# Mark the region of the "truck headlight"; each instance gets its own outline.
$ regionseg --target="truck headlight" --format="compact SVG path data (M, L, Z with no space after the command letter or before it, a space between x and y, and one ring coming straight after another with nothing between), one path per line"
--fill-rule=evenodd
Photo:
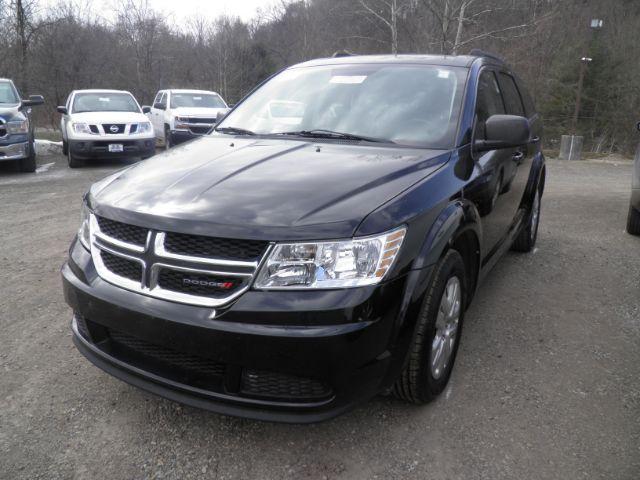
M393 264L402 244L407 229L403 227L377 236L357 238L342 241L289 243L276 244L260 271L256 280L255 287L261 289L274 289L285 288L298 289L313 288L317 289L355 287L376 284L382 280Z
M27 134L29 130L29 122L27 118L23 120L15 121L11 121L7 123L7 130L9 134Z
M88 124L84 123L74 123L73 122L72 127L75 133L82 134L90 134L92 133L90 128Z
M88 206L84 201L81 211L81 222L80 227L78 231L78 238L81 243L86 249L90 251L90 219L91 213Z
M176 130L185 130L189 128L189 119L186 117L175 117L175 120L174 125Z
M143 122L138 124L137 133L150 133L152 130L151 123L149 122Z

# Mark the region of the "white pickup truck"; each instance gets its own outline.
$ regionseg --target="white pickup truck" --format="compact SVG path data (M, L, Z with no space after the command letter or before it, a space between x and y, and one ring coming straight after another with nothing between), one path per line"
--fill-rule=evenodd
M135 157L148 158L155 153L154 129L144 114L149 111L150 107L141 107L130 92L115 90L77 90L70 93L65 105L57 107L58 112L62 114L61 127L63 142L63 153L68 156L69 167L74 168L82 166L86 161L96 158L126 158Z
M147 114L154 127L157 144L167 148L191 139L208 133L220 117L229 111L229 107L218 93L210 91L175 89L159 90L155 97L151 111Z

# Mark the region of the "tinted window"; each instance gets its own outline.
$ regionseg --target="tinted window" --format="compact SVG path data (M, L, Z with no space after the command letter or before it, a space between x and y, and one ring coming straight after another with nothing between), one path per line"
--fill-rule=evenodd
M499 74L501 88L507 111L507 114L523 116L525 115L524 107L514 80L511 76L503 73Z
M522 99L524 104L525 110L528 117L532 117L536 112L535 104L529 93L520 80L519 79L516 83Z
M104 111L135 112L139 112L140 110L137 103L131 94L127 93L101 92L92 92L90 93L79 93L75 95L73 107L73 113Z
M489 71L483 71L480 76L479 80L476 107L476 122L475 131L477 137L484 137L484 126L487 119L491 116L497 114L505 114L505 109L499 87L493 72Z
M220 126L244 128L260 134L271 134L321 129L388 140L401 144L437 148L449 148L453 145L467 70L462 68L431 66L371 64L367 65L340 65L292 68L275 76L245 100L223 120Z

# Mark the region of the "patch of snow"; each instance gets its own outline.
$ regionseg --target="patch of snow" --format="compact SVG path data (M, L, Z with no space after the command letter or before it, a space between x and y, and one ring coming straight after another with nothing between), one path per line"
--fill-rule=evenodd
M36 139L35 142L36 154L60 154L62 150L62 142L56 142L48 140L40 139Z

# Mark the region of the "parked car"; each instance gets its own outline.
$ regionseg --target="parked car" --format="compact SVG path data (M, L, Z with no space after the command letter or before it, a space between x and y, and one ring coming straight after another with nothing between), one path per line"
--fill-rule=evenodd
M21 172L34 172L36 168L36 160L34 128L31 118L31 107L45 103L42 95L31 95L28 100L22 99L12 80L8 79L0 79L0 162L16 161Z
M171 399L226 414L281 421L308 422L330 418L379 393L391 390L400 398L421 405L443 392L452 371L466 312L479 283L506 250L530 252L536 243L546 165L540 146L541 121L524 86L502 61L485 55L447 56L397 55L322 59L295 65L272 77L234 108L209 135L157 156L153 164L138 164L92 185L84 200L81 226L62 271L65 299L73 309L72 336L79 351L100 368L136 386ZM268 122L263 114L276 101L296 108L286 108L286 131L278 119Z
M158 143L168 149L173 146L209 133L219 117L227 112L229 108L226 103L218 93L210 91L194 90L169 89L158 91L155 98L150 112L148 116L154 126Z
M640 144L637 149L634 161L634 167L632 179L632 190L627 222L627 233L634 235L640 235ZM636 126L640 132L640 121Z
M154 129L144 114L150 110L149 106L141 107L130 92L118 90L94 90L74 90L68 97L65 105L56 107L61 116L61 128L63 140L63 153L67 155L69 167L76 168L84 165L86 161L98 158L129 158L138 157L145 159L155 154Z

